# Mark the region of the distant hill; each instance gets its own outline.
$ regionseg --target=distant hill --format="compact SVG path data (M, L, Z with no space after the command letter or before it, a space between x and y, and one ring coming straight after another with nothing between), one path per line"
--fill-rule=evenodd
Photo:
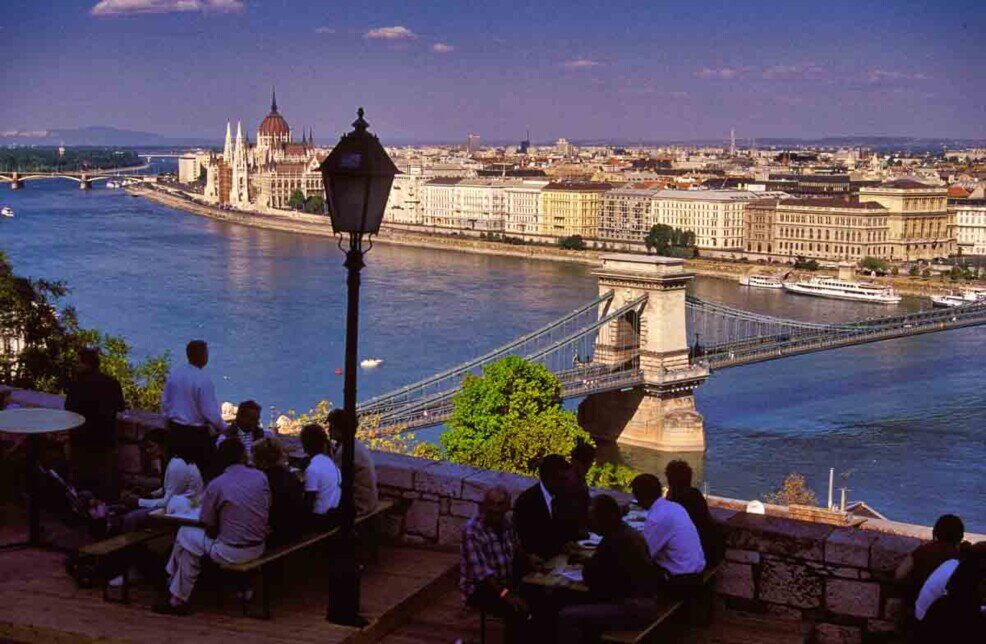
M172 138L149 132L127 130L106 126L89 126L91 127L43 130L37 131L0 131L0 146L18 145L65 146L187 146L216 145L217 141L198 138Z

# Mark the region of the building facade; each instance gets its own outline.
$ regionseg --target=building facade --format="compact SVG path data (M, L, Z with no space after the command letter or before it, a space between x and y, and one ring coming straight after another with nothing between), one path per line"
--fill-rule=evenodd
M509 234L537 234L540 229L540 192L549 182L545 180L524 180L519 182L512 182L504 187L504 233Z
M540 194L539 221L540 233L557 237L579 235L585 238L596 238L598 231L604 194L611 188L611 184L599 182L566 182L564 183L550 183L543 188Z
M792 261L799 257L829 262L846 261L856 262L867 256L887 258L893 245L889 237L888 220L891 213L879 203L863 202L853 199L806 198L795 200L781 200L772 204L764 203L751 207L749 216L763 217L756 227L758 239L748 238L748 250L761 253L763 248L776 259ZM772 233L764 240L762 224L770 219Z
M957 245L957 252L963 256L986 256L986 199L962 199L960 200L951 200L948 207L950 216L954 219L954 227Z
M623 187L608 191L603 196L602 210L598 230L598 237L603 240L642 242L655 221L653 214L654 197L659 193L658 189Z
M695 233L697 248L734 251L744 251L745 208L747 204L760 200L778 199L786 194L774 192L752 192L733 190L682 190L671 189L658 191L652 198L652 211L653 223L666 225Z
M422 223L427 226L452 230L456 224L455 201L455 188L461 179L456 177L437 177L424 183L421 187Z
M859 201L865 203L877 203L887 210L889 252L886 258L895 261L925 260L947 256L955 252L954 240L949 236L949 218L947 204L947 188L943 186L932 186L908 179L902 179L860 188Z

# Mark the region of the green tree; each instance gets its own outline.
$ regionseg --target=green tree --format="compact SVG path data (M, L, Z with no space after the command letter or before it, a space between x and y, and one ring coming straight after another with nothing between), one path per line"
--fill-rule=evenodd
M304 208L306 199L304 195L300 189L295 189L290 196L288 203L290 209L295 210L301 210Z
M574 235L562 238L559 242L559 246L564 249L571 250L577 250L579 251L584 250L588 247L581 235Z
M645 237L644 243L648 253L653 250L659 255L663 255L671 246L675 231L672 227L664 224L654 224Z
M326 203L324 198L320 195L316 195L307 199L304 204L304 212L312 214L324 214Z
M768 503L779 505L807 505L818 506L817 498L813 490L808 487L805 476L798 473L791 473L786 476L780 488L770 493L763 496L763 500Z
M858 265L861 269L875 273L881 274L885 274L890 271L890 266L887 261L876 257L868 256L860 260Z
M916 264L912 264L908 271L908 274L913 277L919 275L920 269L918 265Z

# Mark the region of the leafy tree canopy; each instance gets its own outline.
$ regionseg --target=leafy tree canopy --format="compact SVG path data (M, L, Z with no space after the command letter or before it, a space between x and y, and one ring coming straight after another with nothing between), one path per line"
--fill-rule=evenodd
M295 189L289 197L288 205L293 210L301 210L305 207L306 198L300 189Z

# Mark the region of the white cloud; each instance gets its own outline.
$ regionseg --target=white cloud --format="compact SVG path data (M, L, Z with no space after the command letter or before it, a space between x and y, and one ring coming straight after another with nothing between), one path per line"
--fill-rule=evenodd
M741 77L752 69L749 67L731 67L727 66L718 68L710 68L706 67L699 70L696 74L699 78L719 80L732 80Z
M319 26L314 29L314 33L319 34L333 34L337 31L333 28L325 26Z
M212 12L225 13L241 11L244 7L243 0L101 0L90 9L90 15L99 16L185 12Z
M453 46L443 43L439 42L432 45L432 51L439 54L444 54L452 52L455 48Z
M368 39L401 40L413 39L417 37L411 30L403 26L392 26L388 27L381 27L367 31L364 37Z
M771 80L798 80L817 79L824 74L824 69L820 66L812 62L806 62L798 64L781 64L768 67L764 69L761 75L764 79Z
M601 63L597 61L583 57L567 61L562 64L565 67L571 69L583 69L595 67L601 65Z

